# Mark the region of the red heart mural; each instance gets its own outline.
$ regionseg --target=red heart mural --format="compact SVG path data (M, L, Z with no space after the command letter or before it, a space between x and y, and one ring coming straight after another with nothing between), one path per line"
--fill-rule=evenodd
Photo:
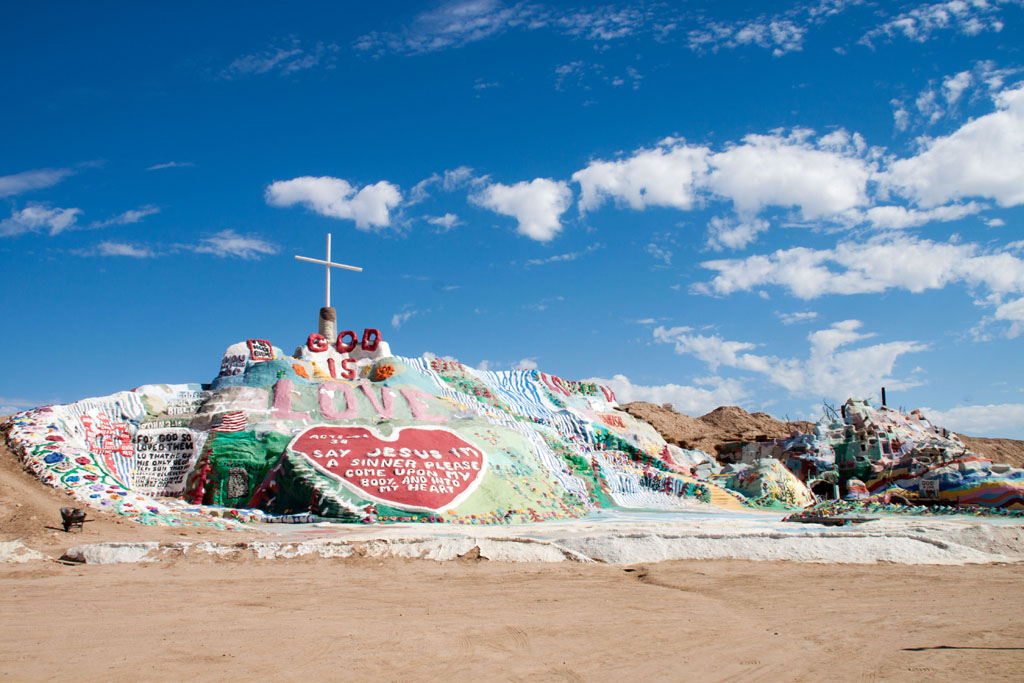
M383 438L370 428L320 425L307 428L292 441L289 449L308 458L318 470L340 481L361 496L403 509L426 511L439 511L452 507L471 493L482 477L486 464L483 452L450 430L439 427L409 427L395 430L390 438Z

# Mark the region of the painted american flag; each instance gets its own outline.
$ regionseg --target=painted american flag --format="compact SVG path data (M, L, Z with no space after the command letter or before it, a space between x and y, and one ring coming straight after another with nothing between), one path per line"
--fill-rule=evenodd
M247 427L246 417L243 411L237 411L223 414L220 424L212 429L213 431L225 433L242 431Z

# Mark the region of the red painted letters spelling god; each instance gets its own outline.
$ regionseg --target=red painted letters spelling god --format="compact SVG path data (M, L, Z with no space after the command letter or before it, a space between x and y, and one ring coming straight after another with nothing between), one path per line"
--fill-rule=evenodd
M305 456L320 470L339 480L361 496L403 509L426 511L439 511L450 507L467 496L481 480L486 464L483 453L452 431L442 428L409 427L396 430L391 438L382 438L369 428L320 425L308 428L297 436L290 446L291 451Z
M358 343L364 351L371 352L376 351L381 341L381 335L379 330L374 328L365 328L361 342L356 336L354 331L346 330L339 333L333 347L338 354L347 354L354 350ZM353 379L355 375L355 360L350 358L341 359L341 372L339 376L334 358L328 358L327 362L329 371L332 377L344 379ZM326 337L318 333L313 333L308 336L306 347L312 352L319 353L327 352L331 346Z

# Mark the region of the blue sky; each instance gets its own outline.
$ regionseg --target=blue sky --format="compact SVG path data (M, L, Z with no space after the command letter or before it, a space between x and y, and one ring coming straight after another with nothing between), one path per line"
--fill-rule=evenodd
M0 168L0 264L3 270L0 412L109 393L146 383L212 380L227 345L254 336L291 350L313 332L323 298L322 269L293 260L294 253L320 257L330 231L336 260L366 268L334 275L333 298L343 328L379 327L396 354L431 352L490 369L533 367L572 379L603 378L625 399L667 402L692 415L729 403L793 418L817 418L821 404L887 389L890 405L927 408L934 420L970 434L1024 438L1024 4L1020 0L887 3L828 0L807 3L547 4L480 1L442 3L308 3L297 9L274 3L24 4L3 9Z

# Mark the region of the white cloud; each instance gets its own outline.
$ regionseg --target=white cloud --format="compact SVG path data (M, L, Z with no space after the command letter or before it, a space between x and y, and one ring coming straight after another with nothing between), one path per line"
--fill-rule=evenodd
M901 289L917 293L959 282L972 287L984 286L994 293L1003 294L1024 292L1024 261L1006 252L986 252L974 243L936 242L909 236L886 235L863 242L842 242L833 249L817 250L801 247L779 250L769 255L756 255L743 259L727 259L705 262L700 265L720 273L712 281L697 287L697 291L725 295L738 291L749 291L765 285L776 285L803 299L811 299L830 294L880 293L889 289Z
M525 265L531 267L561 262L574 261L583 256L605 247L600 243L595 243L579 251L564 253L542 258L529 259Z
M499 36L511 30L533 31L545 29L576 38L599 42L605 42L626 37L644 28L648 24L650 10L607 6L585 9L564 9L520 2L507 6L496 0L456 0L442 3L435 8L418 14L408 25L398 31L373 31L358 38L354 43L355 49L376 54L391 52L409 54L421 54L462 47L468 44Z
M937 93L931 88L921 91L915 101L916 106L919 112L927 121L927 123L934 123L943 117L945 111L939 103Z
M518 370L533 370L537 369L538 365L536 361L536 356L531 358L524 358L520 360L513 365L513 369Z
M571 76L577 76L574 80L578 81L587 67L586 63L580 60L576 60L571 62L559 65L555 69L555 88L563 91L566 80Z
M661 262L666 266L671 265L671 261L673 254L673 252L654 243L650 243L645 246L645 251L656 260Z
M688 210L693 207L696 197L695 186L708 169L707 158L710 151L707 147L686 145L685 141L670 138L663 141L654 149L640 149L627 159L616 161L593 161L585 168L573 174L572 180L581 186L580 212L591 211L601 206L607 197L635 209L643 209L649 206L662 206Z
M137 223L147 216L155 214L160 212L159 207L148 205L135 209L126 211L112 218L90 224L89 228L99 228L114 225L124 225Z
M38 189L50 187L58 183L74 171L66 168L43 168L0 177L0 197L11 196Z
M156 255L153 250L147 247L140 247L125 243L105 241L100 243L96 249L96 253L101 256L122 256L134 258L150 258Z
M893 162L887 172L878 176L881 185L910 199L926 209L967 197L992 198L1002 206L1013 206L1024 203L1024 88L1000 92L995 99L997 110L967 123L948 136L924 140L924 150L915 156Z
M8 415L40 406L49 404L54 402L47 400L0 396L0 416L4 416Z
M945 222L956 220L979 212L987 207L975 202L970 202L966 204L955 204L923 210L917 209L911 209L901 206L878 206L870 208L865 213L868 222L876 228L889 229L902 229L920 226L934 221Z
M973 82L971 71L964 71L953 75L945 77L943 81L943 93L948 106L953 106L958 102L965 90L969 88Z
M424 202L430 195L429 189L434 186L440 186L445 192L451 192L462 187L484 180L484 178L478 178L474 176L473 169L467 166L460 166L454 169L445 170L442 175L435 173L415 184L410 191L410 195L406 204L409 206Z
M749 353L758 347L753 343L726 340L717 335L708 336L692 333L686 328L655 328L654 337L657 342L674 344L675 353L691 355L706 363L712 372L723 366L762 375L769 381L796 395L826 396L840 401L852 395L861 396L869 395L880 386L902 389L918 386L921 382L891 376L896 360L902 355L926 350L929 346L915 341L897 341L844 350L839 349L875 336L859 332L861 321L847 320L808 334L810 349L806 359L776 357Z
M563 29L567 35L586 38L595 41L607 41L622 38L633 34L644 26L646 16L643 11L635 8L618 8L610 7L599 7L586 10L575 10L553 19L553 23Z
M568 208L572 200L572 192L564 181L556 181L544 178L537 178L529 182L523 181L511 186L498 183L488 185L478 192L470 196L470 200L479 205L500 214L511 216L517 219L519 233L539 241L551 241L561 230L560 217Z
M985 251L976 243L936 242L903 235L888 234L862 242L842 242L833 249L818 250L796 247L740 259L725 259L705 262L700 265L719 272L711 281L695 285L692 289L695 293L726 295L741 291L756 291L765 285L775 285L802 299L811 299L830 294L846 295L880 293L890 289L900 289L915 293L938 289L958 283L973 289L988 290L974 300L978 306L994 306L999 313L991 320L1011 323L1006 335L1012 337L1019 334L1024 324L1016 319L1018 309L1012 302L1005 303L1006 296L1024 293L1024 260L1011 253L1011 244L1002 251Z
M806 220L837 216L868 203L867 186L873 168L862 156L868 149L862 137L839 130L812 141L813 132L805 129L795 129L788 134L748 135L740 143L715 154L706 146L690 145L678 138L666 138L654 149L640 149L627 158L615 161L594 161L571 177L581 186L580 211L585 212L599 208L608 197L637 210L659 205L689 211L708 192L731 201L745 224L726 231L724 224L718 224L712 235L723 233L723 239L714 241L718 246L747 241L766 226L747 220L768 206L797 207Z
M1012 339L1016 338L1024 332L1024 297L1001 304L997 307L994 313L993 319L1011 322L1005 333L1006 337Z
M714 217L709 221L708 228L707 246L717 251L724 248L741 249L745 247L756 240L759 233L767 230L770 226L768 221L756 218L743 221L720 217Z
M784 325L790 325L802 322L817 319L818 313L813 311L807 311L805 312L800 312L786 313L776 312L777 316Z
M195 166L194 162L185 162L169 161L171 162L160 163L148 167L145 169L150 171L154 170L159 170L173 168L183 168Z
M252 235L240 235L231 230L224 230L211 236L201 239L199 245L191 247L196 253L209 254L220 257L235 257L247 260L257 260L266 255L272 255L278 253L278 247L274 244Z
M420 311L407 308L393 315L392 318L391 323L394 328L400 328L403 324L416 315L420 313Z
M10 217L0 221L0 237L8 237L31 232L37 232L48 230L51 237L75 226L78 217L82 212L77 208L53 208L39 204L31 204L18 211L14 211Z
M644 401L656 404L671 403L676 411L691 415L702 415L722 405L734 405L742 402L748 398L749 394L743 382L733 379L725 379L718 377L702 378L696 382L707 386L696 386L672 384L656 385L635 385L625 375L617 374L610 379L602 378L590 378L584 381L592 382L609 387L615 393L617 401L621 404L637 401Z
M391 225L389 211L401 202L402 196L398 187L386 181L381 181L358 190L343 179L326 176L322 177L304 176L285 181L274 181L265 191L266 202L271 206L284 207L300 204L321 215L333 218L353 220L357 228L363 230Z
M897 132L902 132L906 131L910 123L910 114L901 100L894 99L889 102L894 108L893 113L894 123L894 127Z
M932 424L949 429L959 434L997 438L1024 438L1024 404L1000 404L957 406L945 411L935 410L931 408L922 408L922 412Z
M649 207L668 207L686 211L722 200L732 202L736 216L711 219L706 242L711 249L744 248L770 226L759 214L770 208L793 209L792 219L814 227L853 227L862 223L879 230L904 229L938 221L954 221L988 208L986 204L965 199L974 197L989 198L1005 207L1024 203L1024 87L995 94L996 111L967 123L951 134L937 139L921 138L921 153L903 159L887 154L883 148L870 147L859 133L839 129L820 136L805 128L750 135L718 151L677 138L665 138L652 149L641 148L617 160L594 160L571 176L580 187L579 209L582 214L599 209L607 200L641 211ZM972 72L964 71L944 79L945 98L952 103L962 99L964 90L991 71L990 64L978 63ZM918 102L922 110L945 115L935 90L928 90L928 104ZM898 126L908 126L909 113L895 100Z
M457 215L452 213L446 213L442 216L433 217L427 216L426 219L429 224L439 227L446 231L462 224Z
M275 72L282 76L318 66L322 62L330 61L333 55L339 50L338 45L318 43L311 48L303 47L299 40L291 40L287 46L275 46L256 53L240 56L221 72L221 77L227 79Z
M522 308L526 310L539 311L546 311L552 303L561 302L565 300L564 296L558 295L560 296L547 297L536 303L523 305Z
M689 49L700 52L709 50L715 52L723 48L733 49L742 46L755 45L762 48L771 49L774 56L780 56L789 52L801 50L806 27L799 25L788 19L777 17L773 19L762 18L750 21L742 21L734 23L708 21L699 29L691 30L688 36Z
M992 218L985 221L986 225L990 227L1002 227L1006 225L1005 221L999 218Z
M753 215L766 206L799 207L803 218L808 220L836 215L867 203L866 185L872 170L865 160L856 156L852 146L842 149L845 132L824 137L819 141L825 149L818 149L807 139L812 132L799 129L784 137L779 134L746 136L741 144L714 155L709 160L712 168L707 185L718 195L730 198L740 214ZM855 135L852 145L861 143Z
M1000 11L999 0L992 2L985 0L951 0L947 2L925 3L899 15L866 33L858 42L871 46L874 40L883 36L890 38L900 35L917 42L925 42L938 32L944 30L955 30L963 34L973 36L985 31L1000 32L1004 26L998 15Z
M517 4L512 7L505 7L495 0L461 0L454 2L448 2L416 16L411 24L399 33L373 32L362 36L355 41L354 47L360 51L393 52L419 54L459 47L497 35L511 28L525 26L530 22L536 11L534 7Z

